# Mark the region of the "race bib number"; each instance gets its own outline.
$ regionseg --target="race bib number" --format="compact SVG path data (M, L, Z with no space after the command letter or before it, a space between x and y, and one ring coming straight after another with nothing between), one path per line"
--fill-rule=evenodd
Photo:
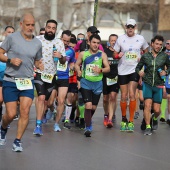
M33 87L31 79L27 78L15 78L16 85L18 90L24 90L33 89Z
M129 51L125 53L125 57L126 63L131 64L135 64L137 61L137 56L136 52L132 51Z
M98 76L99 74L94 72L93 69L93 67L98 66L94 64L87 64L86 67L86 75L89 76Z
M53 74L41 73L41 78L43 81L48 83L52 83L53 77L54 77Z
M118 77L116 76L115 78L109 79L111 78L106 78L107 85L109 86L117 83Z
M69 77L73 76L74 74L74 70L70 69L69 70Z
M66 71L68 65L68 61L66 61L65 64L61 64L59 61L57 64L57 71Z

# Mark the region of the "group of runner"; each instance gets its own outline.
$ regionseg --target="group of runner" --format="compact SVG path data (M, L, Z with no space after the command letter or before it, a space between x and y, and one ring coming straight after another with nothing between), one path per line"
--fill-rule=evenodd
M126 29L126 34L119 36L115 34L110 34L107 46L103 48L101 44L101 39L98 34L100 31L94 26L90 26L87 30L87 37L81 33L76 36L69 30L63 30L60 40L56 38L55 34L57 30L57 22L51 19L46 22L45 28L40 29L40 33L36 38L33 34L35 26L35 20L33 14L25 14L21 17L20 26L21 30L7 36L0 46L0 59L4 74L1 78L0 99L1 107L4 100L6 110L2 118L0 132L0 145L5 145L8 126L16 116L18 103L19 102L20 113L19 118L16 138L13 143L13 151L19 152L23 151L21 140L29 121L29 113L34 97L34 85L36 90L35 106L36 108L36 122L33 134L37 136L43 136L42 124L54 117L55 122L53 127L55 132L61 132L60 121L64 111L63 127L67 129L71 129L70 122L74 121L76 126L84 130L84 136L90 137L93 129L92 118L96 109L102 92L103 92L104 124L107 128L112 128L115 118L115 114L117 103L117 96L120 88L121 97L120 104L122 116L122 120L120 124L120 131L134 132L134 114L136 110L136 91L138 84L143 85L144 111L144 135L151 135L153 130L157 130L158 122L157 120L160 113L160 106L162 99L164 80L162 77L169 75L170 69L170 62L169 57L166 53L162 51L163 41L163 36L155 36L151 42L151 51L148 51L149 46L144 37L135 33L136 25L135 19L128 19L125 25ZM125 115L129 101L129 118ZM169 86L169 77L166 81L167 89ZM153 114L151 117L151 108L153 108ZM8 27L14 31L15 28ZM167 41L166 46L170 45ZM73 114L76 109L76 115ZM143 54L141 58L141 51Z

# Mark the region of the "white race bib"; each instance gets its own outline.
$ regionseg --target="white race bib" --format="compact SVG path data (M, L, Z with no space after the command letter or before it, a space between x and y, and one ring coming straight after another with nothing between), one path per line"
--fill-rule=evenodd
M18 90L24 90L33 89L33 87L31 79L27 78L15 78L16 85Z
M66 64L61 64L58 60L57 67L57 71L66 71L67 70L68 62L67 60L65 63Z
M117 83L118 77L116 76L115 78L109 79L111 78L106 78L107 85L109 86Z
M137 63L137 59L138 57L136 52L132 51L129 51L125 53L125 59L126 63L130 64L134 65L133 64Z
M98 76L99 74L98 73L94 73L93 68L94 67L98 65L92 64L87 64L86 67L86 72L85 72L87 76Z
M53 74L41 73L41 78L44 82L51 83L52 83L52 82L54 75Z

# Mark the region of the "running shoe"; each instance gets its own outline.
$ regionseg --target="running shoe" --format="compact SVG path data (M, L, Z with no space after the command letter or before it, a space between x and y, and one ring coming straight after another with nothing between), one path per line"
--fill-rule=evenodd
M90 124L89 128L92 133L93 129L93 124L92 126L93 122L91 120L91 126Z
M123 132L127 130L127 122L123 122L123 120L120 124L120 131Z
M106 128L107 127L108 128L112 128L113 126L113 124L111 120L108 120Z
M55 123L54 126L54 131L57 132L61 132L61 130L58 123Z
M16 139L13 143L13 147L12 150L16 152L22 152L23 150L22 143L20 141L16 141Z
M48 110L46 114L46 119L49 120L51 119L54 113L50 110Z
M108 117L109 116L105 114L104 116L104 120L103 123L105 127L107 127Z
M71 129L71 127L69 123L69 120L65 120L63 128L64 127L66 129Z
M42 136L43 134L42 130L42 126L38 125L37 125L34 130L33 134L37 136Z
M134 119L138 119L139 117L139 112L135 112Z
M13 120L18 120L18 115L16 115Z
M116 121L116 115L113 115L112 120L113 123L117 122Z
M64 122L66 117L64 116L63 115L62 122Z
M152 130L157 130L158 128L158 120L154 120L154 114L152 117Z
M44 115L42 121L43 124L46 124L47 122L46 115Z
M144 135L152 135L152 133L151 128L146 128L144 132Z
M6 143L6 135L7 131L0 131L0 145L5 145Z
M160 122L165 123L166 123L166 122L165 118L161 117L160 120Z
M79 127L80 129L84 130L85 126L85 123L84 118L80 118L80 122Z
M91 132L90 127L86 127L84 134L86 137L91 137Z
M170 127L170 119L167 119L167 123Z
M134 123L133 122L129 122L127 127L127 131L130 132L134 132Z

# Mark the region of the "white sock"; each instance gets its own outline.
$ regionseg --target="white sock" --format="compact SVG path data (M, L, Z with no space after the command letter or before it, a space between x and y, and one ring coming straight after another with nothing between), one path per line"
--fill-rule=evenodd
M72 105L66 105L65 113L66 119L67 120L69 120L72 109Z
M168 115L168 119L170 120L170 112Z

